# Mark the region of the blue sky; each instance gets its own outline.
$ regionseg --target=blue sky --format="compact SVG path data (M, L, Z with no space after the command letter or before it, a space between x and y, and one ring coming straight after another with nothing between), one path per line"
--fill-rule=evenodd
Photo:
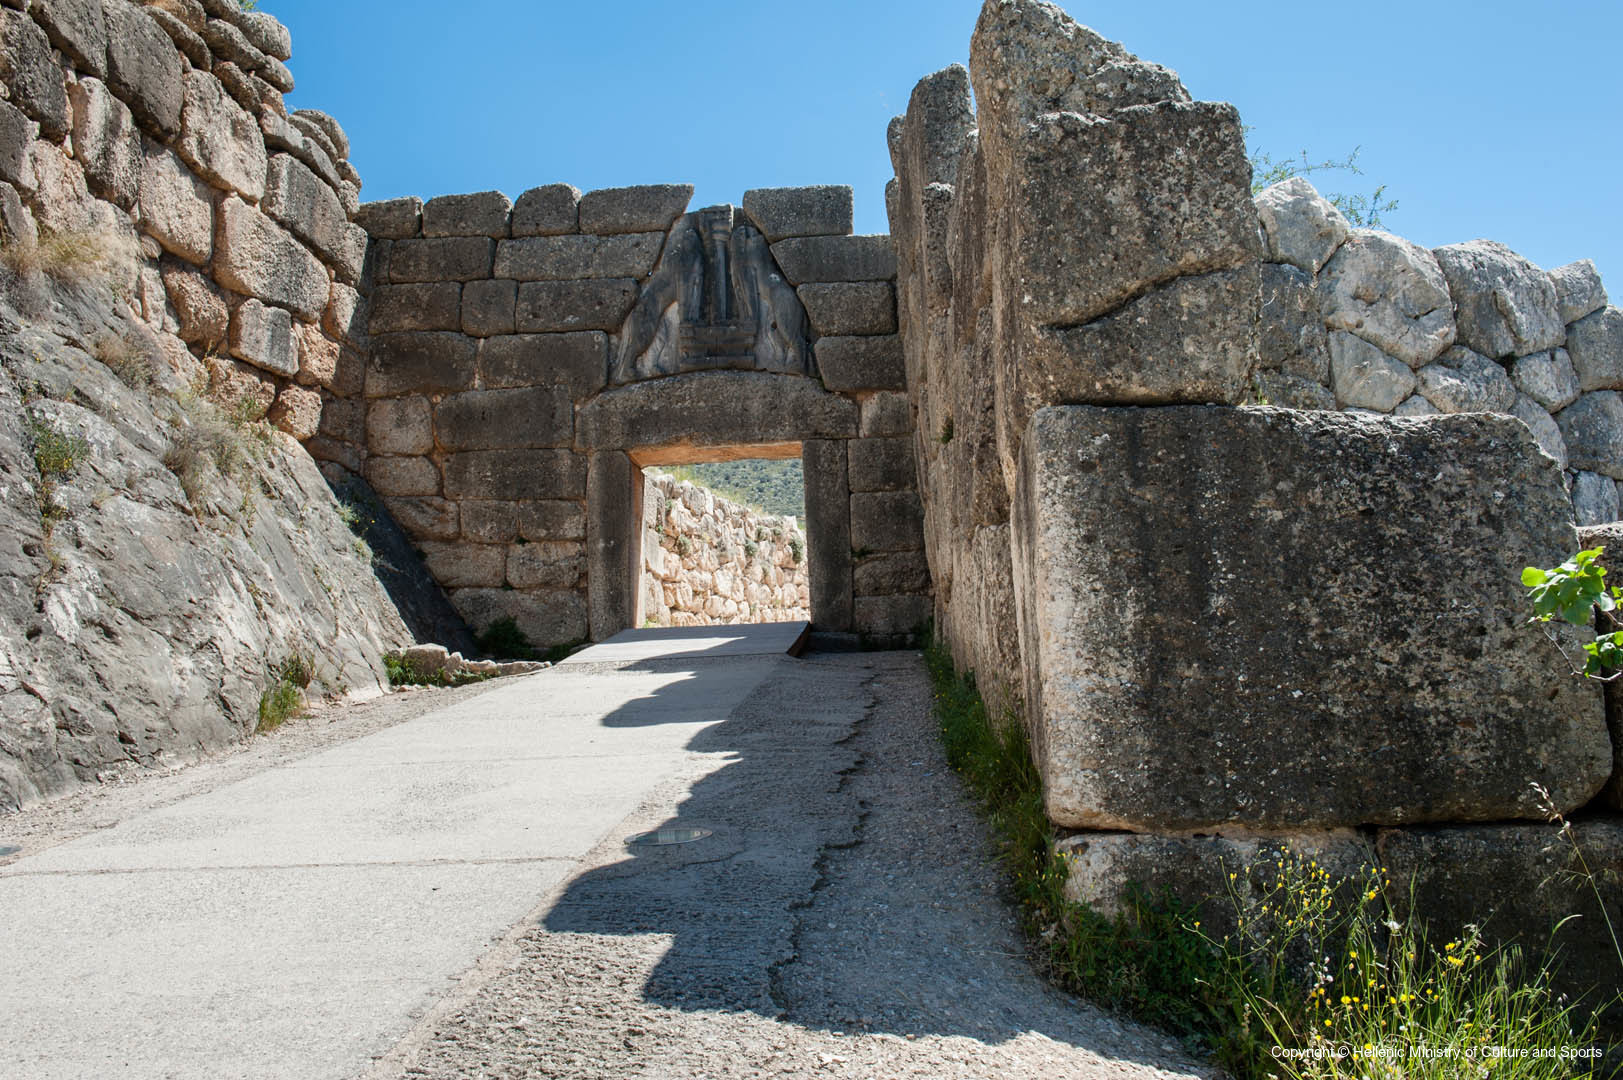
M921 76L966 57L979 0L712 0L575 3L534 0L260 0L294 32L295 107L325 108L346 127L368 199L499 189L514 197L529 186L563 180L584 189L637 183L692 182L695 206L737 201L749 187L843 182L855 187L857 232L887 232L882 191L890 173L884 130ZM1547 268L1584 256L1595 260L1617 296L1623 296L1623 2L1256 4L1072 1L1067 11L1141 56L1176 69L1196 98L1233 101L1252 130L1252 144L1281 157L1305 150L1316 159L1361 150L1365 176L1315 176L1322 191L1384 185L1401 206L1386 222L1393 231L1429 246L1483 237L1500 240Z

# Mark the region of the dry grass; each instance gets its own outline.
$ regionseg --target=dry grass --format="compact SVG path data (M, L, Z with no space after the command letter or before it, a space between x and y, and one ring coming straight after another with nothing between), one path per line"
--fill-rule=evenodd
M66 231L53 232L42 229L38 240L19 239L8 243L0 251L0 261L16 275L42 273L64 284L91 284L111 280L121 269L135 262L136 252L133 239L122 235L102 232Z
M131 334L122 335L104 333L93 342L90 350L93 357L106 366L126 385L133 389L148 390L153 386L156 376L154 357L148 348Z

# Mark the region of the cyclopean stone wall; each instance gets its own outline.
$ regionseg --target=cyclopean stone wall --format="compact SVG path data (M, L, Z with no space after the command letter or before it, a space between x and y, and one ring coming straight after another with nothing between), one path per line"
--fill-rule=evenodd
M665 473L645 476L643 559L641 612L643 625L680 626L810 620L810 592L805 560L806 538L793 517L762 514L698 486Z
M0 101L0 199L8 231L30 242L42 233L93 237L99 247L137 252L124 283L178 374L202 383L232 408L263 416L307 445L317 459L348 461L351 455L319 433L325 428L342 436L345 408L331 403L359 397L361 375L359 293L367 235L351 221L362 181L347 159L349 142L336 120L316 110L287 111L282 95L292 90L289 33L273 17L226 0L10 0L0 11L0 64L7 100Z
M885 636L908 634L929 616L930 605L893 293L894 262L886 236L852 236L850 188L766 189L745 193L741 210L726 205L685 213L692 188L673 184L581 192L563 183L525 191L515 202L498 192L367 204L359 217L369 232L370 347L365 380L365 473L423 551L432 573L475 629L508 615L539 645L604 637L635 623L641 566L641 465L801 454L806 462L812 613L822 629Z
M1240 119L1230 105L1192 101L1173 72L1134 57L1040 0L987 0L972 41L970 70L955 66L923 79L889 132L896 177L887 194L898 263L898 300L938 630L996 709L1024 717L1042 775L1049 817L1069 834L1073 893L1109 908L1132 879L1196 898L1221 891L1220 859L1287 839L1341 865L1378 855L1391 865L1394 901L1464 880L1453 860L1484 845L1497 853L1491 869L1465 875L1474 917L1500 910L1496 931L1542 943L1555 914L1579 906L1569 887L1529 897L1525 884L1549 864L1547 812L1605 818L1615 750L1597 686L1571 675L1559 651L1527 621L1521 567L1557 563L1577 546L1566 466L1584 519L1616 513L1604 499L1623 463L1611 424L1623 362L1617 317L1587 263L1549 273L1482 241L1429 252L1383 233L1351 229L1301 181L1253 197ZM1604 922L1593 918L1562 929L1571 952L1605 954ZM1623 863L1617 827L1589 828L1595 864ZM1570 653L1581 635L1555 631Z

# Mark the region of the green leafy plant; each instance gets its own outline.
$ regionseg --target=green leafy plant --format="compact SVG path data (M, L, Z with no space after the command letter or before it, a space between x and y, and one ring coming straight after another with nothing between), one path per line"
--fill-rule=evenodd
M303 714L306 691L313 679L313 664L305 657L296 653L286 659L273 674L273 681L261 697L258 708L258 722L255 733L264 734L274 730L291 718Z
M540 658L537 649L513 617L505 616L490 622L483 631L476 636L476 645L485 655L505 660L534 660Z
M460 670L454 672L443 669L427 670L420 668L408 658L393 653L383 656L385 671L391 686L419 686L456 687L489 680L492 674Z
M1253 150L1248 154L1253 173L1252 190L1254 195L1271 186L1297 176L1306 176L1325 171L1345 172L1359 177L1364 174L1357 162L1362 147L1355 147L1352 152L1340 159L1330 158L1313 162L1305 150L1293 157L1275 159L1267 151ZM1379 185L1369 194L1333 192L1324 195L1354 226L1375 229L1384 228L1384 215L1397 211L1399 207L1397 200L1386 197L1386 185Z
M1580 551L1556 567L1545 569L1528 566L1521 572L1521 583L1528 588L1534 611L1531 622L1548 623L1557 618L1572 625L1586 627L1594 624L1597 612L1609 623L1623 596L1623 589L1605 584L1606 568L1599 562L1604 546ZM1573 672L1602 681L1611 681L1623 673L1623 630L1599 634L1583 646L1586 657L1583 667ZM1567 657L1558 639L1551 633L1551 638Z
M73 473L89 452L89 445L82 437L61 432L35 414L29 413L26 418L26 428L31 444L37 478L36 497L43 535L48 543L56 525L67 513L56 501L56 493L61 482Z
M950 443L954 437L954 422L952 417L950 415L943 421L938 439L938 442L943 445L951 444Z

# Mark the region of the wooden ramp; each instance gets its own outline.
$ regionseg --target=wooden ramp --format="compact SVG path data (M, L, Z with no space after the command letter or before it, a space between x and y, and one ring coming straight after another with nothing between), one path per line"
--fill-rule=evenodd
M805 647L810 628L808 621L744 624L691 627L663 627L625 630L562 661L562 665L602 663L629 663L669 659L706 658L783 654L798 656Z

